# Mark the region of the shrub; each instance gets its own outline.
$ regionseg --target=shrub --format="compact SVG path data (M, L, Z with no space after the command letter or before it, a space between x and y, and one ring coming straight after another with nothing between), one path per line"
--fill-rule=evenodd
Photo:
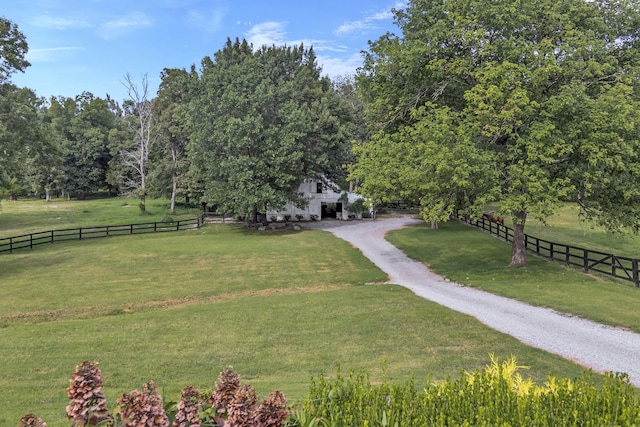
M336 379L331 381L322 376L316 380L312 379L308 395L300 410L292 415L291 426L329 425L338 427L359 425L404 426L516 425L554 426L565 425L637 425L640 421L640 404L637 392L630 384L627 375L606 373L603 388L596 387L590 374L587 370L580 379L573 380L550 377L544 385L535 384L531 379L524 379L519 372L522 368L513 357L500 364L493 356L492 363L483 370L471 373L463 372L458 380L449 379L438 382L431 382L422 390L417 390L413 380L400 384L392 385L385 382L379 385L372 385L365 373L351 373L347 379L338 372Z

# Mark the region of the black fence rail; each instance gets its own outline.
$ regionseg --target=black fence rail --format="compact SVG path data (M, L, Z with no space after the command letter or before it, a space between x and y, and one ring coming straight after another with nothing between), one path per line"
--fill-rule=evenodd
M27 234L0 239L0 253L7 252L11 253L16 250L25 249L33 249L35 246L57 242L98 238L127 235L177 231L199 228L204 224L204 214L196 218L170 222L156 222L121 225L98 226L75 228L52 230Z
M639 263L640 259L620 256L613 254L549 241L525 234L525 246L527 250L545 258L582 268L585 273L593 271L621 279L633 282L635 287L640 287ZM482 217L476 220L454 216L463 223L477 227L510 243L513 243L513 229L509 227Z

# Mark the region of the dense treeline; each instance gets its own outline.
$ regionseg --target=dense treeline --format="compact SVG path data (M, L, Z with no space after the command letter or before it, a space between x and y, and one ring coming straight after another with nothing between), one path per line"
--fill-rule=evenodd
M146 75L138 86L127 73L123 81L130 97L121 103L107 96L105 100L86 91L72 98L62 96L43 99L27 88L18 88L9 81L10 74L25 69L26 41L15 25L4 18L2 23L12 31L13 37L2 37L1 44L14 47L15 55L7 57L0 89L1 124L0 146L4 152L0 165L0 199L31 195L49 199L53 196L81 199L92 193L131 194L140 198L143 210L146 195L170 197L173 211L177 199L214 206L228 214L249 218L268 209L278 209L288 202L305 203L296 190L305 177L345 182L342 164L350 160L350 142L359 133L356 116L362 110L354 101L353 82L348 79L335 83L322 76L313 51L302 46L257 48L242 40L229 41L212 57L204 57L200 69L163 69L157 94L148 94Z

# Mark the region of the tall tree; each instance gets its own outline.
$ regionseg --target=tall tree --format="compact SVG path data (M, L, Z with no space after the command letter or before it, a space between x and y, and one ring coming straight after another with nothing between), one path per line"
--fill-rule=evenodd
M27 67L31 65L25 58L28 51L28 45L25 36L19 30L17 25L4 17L0 17L0 84L8 83L11 75L17 71L23 72Z
M117 125L116 118L107 101L88 92L84 92L73 99L64 97L52 98L46 113L51 129L51 137L62 153L63 191L69 196L73 193L80 199L84 198L87 193L107 188L107 173L111 156L109 145L109 135L112 129Z
M297 191L300 183L306 178L318 178L337 174L342 161L340 149L347 139L341 121L333 112L331 106L335 99L331 83L327 78L321 78L313 50L302 47L263 47L254 51L250 44L236 39L235 43L228 39L224 48L216 53L213 60L207 57L203 60L198 95L191 104L191 115L194 125L189 155L204 178L206 202L217 206L226 213L256 219L259 211L282 208L287 202L304 203Z
M129 102L124 104L130 108L125 108L125 119L135 137L133 143L128 147L120 151L122 164L134 173L123 176L123 183L126 188L134 191L140 199L140 208L144 213L146 206L148 165L150 148L152 143L152 104L149 96L147 75L143 75L140 87L132 80L131 74L126 73L123 84L127 90Z
M194 69L190 74L185 69L164 69L161 74L161 81L157 95L153 102L154 127L157 140L155 154L157 158L154 164L153 175L156 186L161 189L170 188L170 213L174 212L179 189L185 190L186 184L186 174L189 168L189 163L186 154L187 145L189 141L189 131L187 119L187 107L192 95L192 89L197 80L197 75Z
M24 164L29 155L40 150L44 137L44 129L38 116L38 112L44 100L38 98L34 92L26 88L19 88L10 83L0 84L0 188L4 189L3 193L7 194L13 198L26 189L24 178L25 171Z
M485 200L499 199L501 212L513 221L515 233L510 265L525 265L524 229L527 218L546 219L564 199L578 200L586 216L614 229L640 227L640 190L635 184L640 178L639 68L640 64L640 3L636 0L605 1L499 0L489 2L478 0L411 0L405 10L394 11L402 35L387 34L371 44L357 82L368 106L368 117L381 129L372 142L357 148L358 163L353 169L354 176L363 177L380 155L391 157L395 163L405 155L400 147L417 148L413 171L401 169L365 176L369 183L363 187L373 198L391 190L394 178L417 191L425 218L444 220L457 208L478 216Z
M4 17L0 17L0 188L11 193L10 187L14 187L21 181L15 176L18 172L19 159L24 153L25 144L34 143L33 138L37 123L33 122L38 101L34 93L28 89L20 89L11 83L10 76L16 72L23 72L30 64L25 58L28 51L28 45L25 37L19 30L17 25Z

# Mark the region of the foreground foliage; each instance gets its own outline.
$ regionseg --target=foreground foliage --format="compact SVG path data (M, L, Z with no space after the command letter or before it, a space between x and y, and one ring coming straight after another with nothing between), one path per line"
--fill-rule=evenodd
M347 378L338 371L335 381L322 376L311 380L310 391L301 409L292 415L292 425L303 427L323 426L432 426L509 425L524 425L547 426L572 425L598 426L603 425L636 425L640 420L640 403L637 392L630 384L626 375L607 373L602 388L596 387L589 372L574 380L550 376L545 384L537 384L519 374L522 368L513 356L502 363L492 356L490 365L481 371L463 372L458 380L449 379L428 384L423 390L418 390L412 380L402 384L390 384L385 381L379 385L372 384L366 373L351 373Z
M124 394L117 400L118 406L112 414L108 412L106 399L102 391L102 375L97 362L86 361L76 367L67 391L70 402L66 409L68 419L73 421L73 427L95 426L126 427L148 426L165 427L235 426L276 427L283 425L288 417L285 395L279 391L273 391L259 406L256 393L251 385L243 385L239 375L230 367L221 372L213 392L203 395L196 387L188 386L182 390L181 400L178 404L170 403L164 405L156 384L152 381L145 383L142 392L135 390ZM46 423L35 414L27 414L20 419L19 426L24 427L31 426L46 427Z

